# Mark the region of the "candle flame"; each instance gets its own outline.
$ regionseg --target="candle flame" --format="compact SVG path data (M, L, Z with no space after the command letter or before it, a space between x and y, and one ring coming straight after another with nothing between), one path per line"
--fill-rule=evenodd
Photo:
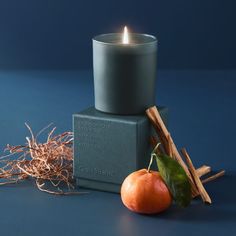
M128 30L126 26L124 28L123 39L122 43L125 44L129 44L129 39Z

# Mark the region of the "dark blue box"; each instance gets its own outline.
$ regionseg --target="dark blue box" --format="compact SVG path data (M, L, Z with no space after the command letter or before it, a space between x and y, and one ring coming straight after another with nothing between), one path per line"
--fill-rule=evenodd
M98 111L92 107L73 115L74 147L74 176L76 179L78 186L88 188L119 193L121 184L126 176L137 169L146 168L149 162L151 150L150 139L151 133L153 132L149 121L145 115L126 116L106 114ZM166 123L168 110L164 107L159 107L159 112Z

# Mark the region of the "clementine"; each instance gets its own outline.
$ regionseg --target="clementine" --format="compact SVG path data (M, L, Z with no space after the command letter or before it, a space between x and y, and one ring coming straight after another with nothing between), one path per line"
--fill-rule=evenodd
M153 214L161 212L165 210L170 206L172 202L172 198L170 193L165 183L160 175L158 171L150 171L149 173L147 169L142 169L137 171L136 171L127 176L123 183L121 187L121 198L124 205L129 209L137 213L149 214Z

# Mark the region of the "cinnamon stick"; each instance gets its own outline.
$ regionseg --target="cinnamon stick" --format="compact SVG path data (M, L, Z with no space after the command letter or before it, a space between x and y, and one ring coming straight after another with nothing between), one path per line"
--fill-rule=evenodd
M158 121L152 111L153 107L152 107L148 109L147 108L146 113L154 128L159 138L161 143L162 143L165 153L166 155L168 152L168 142L166 137L162 135L161 130L161 128L158 122Z
M156 137L155 136L151 136L150 138L150 142L152 147L155 148L158 142Z
M192 193L194 195L198 194L198 191L196 187L192 177L187 167L179 153L176 146L173 141L173 140L164 123L155 105L152 107L146 110L146 113L150 120L154 128L155 129L160 140L163 145L164 149L167 155L169 152L171 146L171 151L174 159L182 166L188 177L191 185Z
M197 169L196 170L197 174L199 178L208 173L211 171L211 167L209 166L204 165L202 166Z
M201 197L203 201L210 204L212 203L211 199L208 194L203 185L200 179L197 174L197 172L185 148L181 149L181 151L184 156L189 167L189 170L192 175L193 178L198 190Z
M223 170L219 172L214 175L211 176L203 180L202 179L202 183L204 183L204 184L208 182L212 181L224 175L225 174L225 170Z
M164 145L167 155L169 151L169 145L170 143L173 152L173 156L181 165L186 171L187 172L188 172L186 164L185 164L180 155L172 139L170 134L167 129L155 105L152 107L146 110L146 112L148 116L153 124L154 128L156 129L157 133L160 137L161 141L163 141L163 143L162 144ZM168 141L169 139L169 143Z
M170 132L167 138L168 144L168 155L173 158L173 153L171 139Z

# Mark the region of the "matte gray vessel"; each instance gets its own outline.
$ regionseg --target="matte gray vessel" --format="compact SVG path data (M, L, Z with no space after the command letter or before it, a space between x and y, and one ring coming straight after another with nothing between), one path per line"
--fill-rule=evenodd
M111 34L105 34L97 36L93 39L93 63L94 79L95 101L95 108L100 111L109 113L125 115L139 114L143 113L149 107L155 105L155 88L157 56L157 40L154 36L143 34L130 34L130 44L122 44L122 34L116 33Z

